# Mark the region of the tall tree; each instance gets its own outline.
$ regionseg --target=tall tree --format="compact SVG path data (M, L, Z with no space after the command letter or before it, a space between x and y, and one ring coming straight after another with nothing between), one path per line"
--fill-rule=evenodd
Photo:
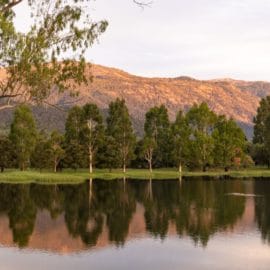
M107 120L107 135L111 136L114 139L117 146L122 165L123 170L124 174L126 172L126 168L129 163L134 157L134 150L136 139L133 130L132 124L130 118L129 112L124 100L117 99L115 101L110 103L109 108L109 112Z
M156 147L154 153L154 162L156 166L168 166L170 162L170 157L172 145L172 141L169 118L168 116L168 112L165 106L163 105L156 107L158 106L152 108L146 113L145 120L144 128L145 136L154 140Z
M90 19L88 10L84 4L90 0L73 0L69 1L63 0L27 0L31 10L32 20L30 30L25 33L18 32L14 26L14 17L21 14L15 14L14 7L21 4L23 0L2 0L0 3L0 66L5 68L5 75L0 82L0 109L14 106L19 103L25 103L27 100L35 103L48 103L48 98L53 91L68 91L73 95L76 84L87 83L92 79L85 75L85 70L88 66L84 59L85 52L90 47L100 34L104 32L107 26L107 21L94 22Z
M82 136L83 144L87 147L89 166L89 172L92 173L93 171L93 164L96 152L100 146L104 136L104 129L102 116L98 108L95 104L87 104L83 107L82 132Z
M31 165L36 168L42 171L42 169L47 168L50 166L50 148L47 136L48 135L44 132L42 131L37 134L36 146L31 156Z
M269 122L268 124L268 119L270 116L270 96L266 97L261 99L260 104L257 110L257 113L253 120L254 124L254 133L252 150L251 154L257 164L267 164L269 168L270 166L270 160L268 157L269 153L268 148L268 143L269 138L268 133L269 129L268 128Z
M78 106L75 106L69 110L65 126L65 162L67 166L74 169L78 169L79 167L83 167L85 164L84 160L85 152L83 147L81 143L81 137L83 125L82 119L83 113L82 108Z
M253 143L258 144L264 144L265 140L265 134L266 121L270 114L270 96L268 96L266 97L261 99L259 107L258 107L256 116L255 116L253 121L254 123L254 132Z
M53 131L50 135L49 142L48 140L49 144L50 159L51 159L53 164L53 168L54 172L57 172L57 170L59 163L64 156L65 154L65 152L62 146L63 146L64 137L57 131Z
M122 165L122 161L120 156L119 153L119 146L115 139L111 136L106 135L102 141L102 142L99 148L98 147L97 160L98 166L102 168L108 168L110 172L111 172L113 168L116 168Z
M188 157L189 159L190 146L190 142L191 130L187 122L187 120L185 116L182 111L179 111L176 117L176 119L172 126L173 142L174 149L173 151L174 159L178 166L179 172L181 175L182 171L182 167L183 163L187 163Z
M226 172L233 164L234 158L239 151L244 152L246 144L246 140L245 135L242 130L242 129L237 126L236 122L232 119L227 120L224 116L220 116L216 124L213 132L214 146L214 158L215 164L219 166L223 166Z
M144 158L148 163L148 165L150 173L152 173L153 161L153 155L156 148L156 142L154 138L152 137L145 136L143 139L142 144L142 154Z
M30 157L35 147L37 134L36 125L35 120L29 107L25 106L26 105L21 105L15 110L14 115L13 121L11 125L10 134L10 138L16 150L16 154L18 163L21 170L25 170L30 161Z
M192 163L196 166L201 166L204 172L207 168L213 161L213 152L214 144L212 134L217 117L215 113L211 111L206 103L202 103L199 105L196 104L192 106L186 115L189 125L191 129L192 147L192 157L193 155Z

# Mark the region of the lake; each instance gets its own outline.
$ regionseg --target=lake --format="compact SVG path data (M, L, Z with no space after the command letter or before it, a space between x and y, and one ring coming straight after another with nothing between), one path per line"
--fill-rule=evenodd
M215 269L270 269L270 179L246 179L184 178L180 180L159 180L155 181L127 180L104 181L100 180L87 181L79 185L38 185L34 184L24 185L0 184L0 270L38 270L42 269L73 270L89 269L94 270L120 270L125 269L134 270Z

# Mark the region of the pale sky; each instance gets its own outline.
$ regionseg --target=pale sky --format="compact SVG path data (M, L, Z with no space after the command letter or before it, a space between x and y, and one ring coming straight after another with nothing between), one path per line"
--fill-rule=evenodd
M106 19L110 22L108 29L100 38L99 43L93 46L87 53L87 59L93 63L122 69L133 74L145 76L174 77L184 75L202 79L225 78L229 77L237 79L254 80L270 80L270 0L154 0L151 8L146 8L142 10L133 4L132 0L97 0L90 3L89 10L93 19ZM24 27L28 19L26 13L21 5L18 9L17 26Z

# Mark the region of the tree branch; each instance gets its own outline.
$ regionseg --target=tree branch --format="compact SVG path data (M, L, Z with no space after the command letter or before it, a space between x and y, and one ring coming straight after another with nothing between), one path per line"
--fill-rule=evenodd
M22 2L24 0L14 0L12 1L6 5L1 9L1 12L4 13L8 11L15 6Z
M23 95L21 94L6 94L8 95L3 94L5 95L0 95L0 99L9 98L13 98Z
M6 105L0 105L0 111L5 109L12 108L16 105L12 105L8 104Z
M148 7L154 2L152 1L146 1L148 2L143 1L133 0L134 3L142 8L147 7Z

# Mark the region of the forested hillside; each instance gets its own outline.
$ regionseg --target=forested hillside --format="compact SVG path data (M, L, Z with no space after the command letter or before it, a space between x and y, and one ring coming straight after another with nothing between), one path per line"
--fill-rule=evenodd
M82 105L88 102L92 102L98 105L105 115L108 108L108 104L117 97L124 98L129 109L137 133L142 133L144 115L147 110L155 105L164 104L168 109L170 118L173 120L177 112L180 108L186 111L193 103L207 102L210 108L219 114L224 114L235 119L244 130L247 136L251 138L253 130L253 126L252 121L259 103L260 98L270 94L270 83L264 82L251 82L226 79L203 81L187 77L167 78L145 78L132 75L120 70L97 65L93 65L91 70L87 70L87 77L93 75L93 82L87 86L83 85L79 86L77 90L79 95L75 97L71 97L67 93L63 94L53 93L49 99L50 103L60 106L61 110L55 108L50 106L44 107L34 107L33 109L38 121L39 126L43 128L63 130L67 109L77 104ZM12 110L0 111L1 128L7 127L11 121Z

